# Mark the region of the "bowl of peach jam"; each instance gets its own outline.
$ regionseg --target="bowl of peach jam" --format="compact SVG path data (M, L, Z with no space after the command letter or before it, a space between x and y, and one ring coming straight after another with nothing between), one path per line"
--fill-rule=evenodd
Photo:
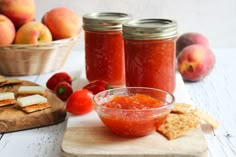
M104 91L99 93L94 96L93 100L96 112L105 126L111 130L115 134L126 137L140 137L148 135L156 131L156 129L162 125L170 112L175 99L171 93L158 89L151 88L145 87L126 87L122 88L118 88Z

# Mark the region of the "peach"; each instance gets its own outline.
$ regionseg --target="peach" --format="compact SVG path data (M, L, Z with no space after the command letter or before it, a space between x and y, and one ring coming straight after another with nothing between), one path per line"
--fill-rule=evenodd
M46 43L50 43L52 40L52 36L50 31L45 25L40 22L31 21L33 22L29 22L21 26L16 33L15 40L14 44L31 44Z
M7 45L12 44L13 41L15 37L15 29L14 25L11 20L4 15L0 14L0 33L1 31L0 36L0 45L3 46Z
M207 38L203 35L199 33L191 32L183 34L177 39L176 44L176 56L178 56L181 51L186 47L193 44L197 44L207 47L209 47L209 42Z
M77 35L80 31L80 25L79 18L75 12L67 8L63 7L58 7L60 8L55 8L46 13L43 17L42 21L50 30L52 34L54 40L69 38Z
M0 13L1 13L7 16L14 24L16 28L18 28L22 25L28 22L33 20L35 15L35 5L34 0L0 0Z
M178 69L182 76L184 80L189 81L197 81L201 80L207 76L210 73L214 66L215 62L215 57L213 53L210 49L205 47L201 45L191 45L186 47L180 52L180 53L177 59L178 60L177 65Z

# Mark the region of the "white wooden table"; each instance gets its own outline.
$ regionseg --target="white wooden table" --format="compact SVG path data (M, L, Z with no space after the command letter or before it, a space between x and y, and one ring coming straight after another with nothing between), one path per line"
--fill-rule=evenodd
M236 156L236 114L236 97L235 93L236 89L236 74L235 70L236 64L236 49L219 49L214 51L216 56L216 66L210 75L201 82L189 83L185 83L185 84L194 103L202 109L215 117L220 121L221 125L219 129L213 130L210 128L202 127L209 145L209 157L232 157ZM35 129L3 134L0 134L0 157L56 157L60 156L61 144L66 126L66 121L59 124L51 126ZM66 71L73 76L77 78L73 83L74 90L80 88L87 80L80 80L80 77L84 69L84 44L82 39L79 40L78 46L74 48L66 63L59 71ZM19 77L22 79L29 80L45 86L47 79L55 72L39 75Z

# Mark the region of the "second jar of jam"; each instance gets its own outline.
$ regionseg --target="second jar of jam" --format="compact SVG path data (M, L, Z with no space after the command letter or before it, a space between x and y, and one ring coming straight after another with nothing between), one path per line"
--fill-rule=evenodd
M93 13L83 16L83 27L85 31L85 58L86 72L86 76L89 81L98 80L104 80L108 82L112 86L116 87L121 86L125 84L125 78L124 55L124 47L122 33L122 23L130 19L129 15L123 13L109 12L103 12L101 13Z
M125 50L125 54L126 86L142 86L156 88L164 90L173 93L175 89L175 41L177 34L177 25L175 21L167 19L143 19L139 20L132 20L128 22L123 25L123 31Z

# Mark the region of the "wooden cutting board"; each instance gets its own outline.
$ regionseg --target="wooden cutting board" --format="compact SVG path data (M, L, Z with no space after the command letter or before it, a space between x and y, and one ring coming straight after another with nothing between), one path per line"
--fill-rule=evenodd
M113 157L130 157L128 156L137 157L152 157L156 156L167 157L183 157L181 156L190 157L207 157L207 144L204 137L200 127L197 128L188 132L183 136L174 140L169 141L159 133L155 132L152 134L144 137L138 138L126 138L118 136L112 133L105 127L99 122L98 117L96 120L95 116L94 112L80 118L84 119L81 121L77 121L78 127L67 127L65 135L62 144L62 157L102 157L106 156ZM73 121L72 117L71 121Z
M199 127L188 132L182 136L176 139L170 141L157 132L147 136L139 138L126 138L118 136L112 133L104 126L95 112L94 111L86 115L80 116L70 116L68 119L67 128L63 139L61 148L63 157L105 157L103 156L112 157L152 157L156 156L167 157L183 157L181 156L190 157L206 157L208 154L208 147L202 131L200 127ZM191 103L191 100L185 87L181 77L177 73L177 85L175 93L176 101L181 102Z
M2 107L0 107L0 133L4 133L22 130L36 128L50 125L58 123L64 121L66 116L66 112L64 106L64 102L59 99L52 93L48 91L46 91L46 96L51 107L44 110L31 113L26 113L16 108L15 105L11 105ZM38 85L34 83L27 81L22 81L22 83L13 85L8 85L1 87L0 88L0 92L15 92L16 94L17 89L22 85Z

